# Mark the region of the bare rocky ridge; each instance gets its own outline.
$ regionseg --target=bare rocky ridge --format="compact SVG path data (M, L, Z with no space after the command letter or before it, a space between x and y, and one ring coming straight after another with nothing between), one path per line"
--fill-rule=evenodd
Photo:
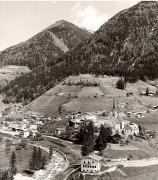
M67 52L69 50L67 46L65 45L67 44L63 44L65 43L56 36L56 35L51 32L50 32L54 40L55 45L60 48L63 52Z

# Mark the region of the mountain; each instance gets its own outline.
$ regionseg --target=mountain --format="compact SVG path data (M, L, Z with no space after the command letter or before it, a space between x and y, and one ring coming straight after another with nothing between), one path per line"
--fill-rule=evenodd
M85 41L78 45L78 47L70 53L68 53L68 57L64 58L66 64L70 64L75 58L75 62L74 63L80 66L74 70L74 73L94 73L101 74L122 75L128 77L128 79L133 78L134 81L139 78L143 79L146 75L150 78L154 78L158 77L158 71L157 73L158 65L158 40L157 35L158 31L158 2L146 2L141 2L134 6L128 9L124 10L117 14L104 24L93 34Z
M28 40L17 45L11 47L1 52L0 53L0 65L20 65L27 66L31 69L33 69L42 64L48 64L46 65L55 64L57 58L62 54L72 48L76 45L81 41L86 38L89 34L90 33L85 30L80 28L69 22L63 20L59 21L58 21L54 24L36 35Z
M151 79L158 77L158 35L157 37L158 29L158 2L143 1L128 9L121 11L104 24L94 33L82 41L74 48L60 56L56 61L56 64L50 66L48 70L42 69L36 69L36 75L25 75L9 84L2 92L5 92L8 98L15 98L17 102L23 99L27 100L30 95L35 95L32 99L36 98L62 80L70 75L74 75L84 73L114 75L125 76L127 81L133 82L140 78L141 79L145 79L147 75ZM20 89L19 94L15 94L14 88Z

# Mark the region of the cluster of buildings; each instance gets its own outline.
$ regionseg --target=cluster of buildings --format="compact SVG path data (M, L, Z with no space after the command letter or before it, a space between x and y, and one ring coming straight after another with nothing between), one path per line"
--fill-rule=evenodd
M2 133L9 134L13 136L17 136L25 138L30 137L28 136L35 137L38 132L38 128L41 126L43 126L48 119L43 116L41 116L33 115L32 117L28 117L21 120L5 120L0 123L0 130Z
M130 118L143 118L145 113L147 113L147 110L143 110L145 111L133 111L129 112L131 111L127 112L127 115L126 116Z
M92 113L85 113L77 112L70 115L69 125L70 127L74 127L75 129L79 129L82 123L86 121L93 121L94 125L99 128L101 124L108 126L112 128L113 135L117 133L127 135L131 135L138 134L139 132L139 128L137 124L131 122L126 120L126 115L123 113L119 113L115 110L112 111L108 113L104 113L104 116L102 112Z

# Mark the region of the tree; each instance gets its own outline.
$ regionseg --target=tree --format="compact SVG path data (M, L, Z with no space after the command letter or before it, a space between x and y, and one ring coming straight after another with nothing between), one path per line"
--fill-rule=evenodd
M13 175L9 169L7 170L1 171L1 176L0 180L13 180L13 178L14 180Z
M39 169L42 167L42 156L43 158L42 154L41 149L39 146L37 153L37 165Z
M52 146L49 146L49 158L51 159L53 154L53 150Z
M92 121L90 121L87 126L87 131L85 132L82 146L81 151L82 155L85 156L91 153L92 151L93 153L95 143L95 139L94 132L95 131L94 126Z
M45 169L44 168L46 164L46 160L47 162L46 156L42 156L41 169Z
M111 143L112 139L112 128L110 127L105 127L106 130L107 140L108 143Z
M106 148L107 144L107 135L105 127L102 125L101 124L100 131L98 138L96 140L96 145L95 146L96 150L102 151L102 150Z
M62 107L63 106L59 105L58 110L59 114L62 114Z
M46 161L45 155L44 157L42 154L42 152L40 147L37 149L34 145L34 147L31 159L30 160L29 166L30 170L36 171L35 170L43 169L45 165Z
M10 165L9 163L10 167L10 170L13 175L15 175L17 173L16 160L16 156L14 151L13 150L10 160Z
M79 131L76 136L77 140L77 143L82 144L84 139L84 136L87 132L87 125L84 121L82 124L81 122L81 126Z
M115 110L116 109L115 104L115 99L113 97L113 110Z
M116 88L123 90L125 87L125 82L122 78L118 80L116 84Z
M29 166L30 170L37 170L37 157L38 159L37 154L37 149L34 145L32 156L30 160Z
M145 95L146 94L147 97L149 94L149 88L147 86L146 91Z
M100 132L98 138L96 140L95 149L101 151L106 148L108 142L112 142L112 131L111 127L106 127L103 125L101 125L100 130Z

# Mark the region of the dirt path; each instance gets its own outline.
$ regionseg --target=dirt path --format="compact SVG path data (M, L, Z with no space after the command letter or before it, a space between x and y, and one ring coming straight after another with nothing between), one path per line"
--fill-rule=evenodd
M108 148L106 149L117 150L123 150L121 151L130 150L132 151L133 150L138 150L138 148L132 145L128 145L120 146L120 144L111 144L109 145L108 143Z

